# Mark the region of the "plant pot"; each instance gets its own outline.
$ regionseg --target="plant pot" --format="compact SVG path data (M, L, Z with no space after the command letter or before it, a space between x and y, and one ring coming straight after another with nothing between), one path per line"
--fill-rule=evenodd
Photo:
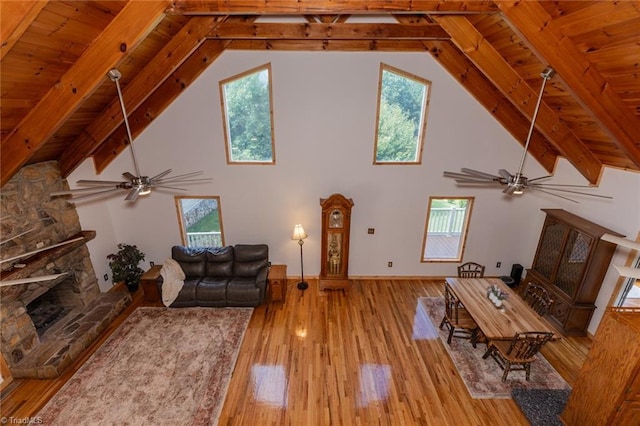
M132 283L127 283L129 282L125 283L127 288L131 293L135 293L138 289L139 288L139 284L138 282Z

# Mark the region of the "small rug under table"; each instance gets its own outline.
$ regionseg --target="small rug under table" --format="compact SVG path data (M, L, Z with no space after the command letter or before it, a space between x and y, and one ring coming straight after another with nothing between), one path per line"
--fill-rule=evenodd
M475 349L468 339L453 338L450 345L446 342L448 334L446 327L440 331L439 326L445 312L444 297L420 297L419 304L425 312L427 325L434 330L433 334L439 337L450 356L456 368L463 380L472 398L479 399L501 398L506 399L511 398L512 389L571 389L566 382L540 353L536 355L537 359L531 367L530 381L526 381L524 371L511 371L505 383L501 381L503 371L492 357L486 359L482 358L486 350L486 345L479 343Z
M141 307L136 310L71 378L38 414L45 425L99 424L104 425L166 425L171 424L216 425L240 347L254 308L184 308L176 309Z

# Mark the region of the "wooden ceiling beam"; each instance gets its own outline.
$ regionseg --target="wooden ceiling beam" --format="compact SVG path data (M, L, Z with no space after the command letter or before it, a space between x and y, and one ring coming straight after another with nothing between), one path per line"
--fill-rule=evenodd
M164 81L134 112L129 114L129 121L134 139L140 133L155 119L212 63L222 54L229 42L217 40L206 40L173 72ZM93 156L94 166L99 175L129 144L124 125L121 125L96 151ZM152 160L146 161L142 158L140 167L143 174L147 172L150 177L167 168L153 164Z
M1 42L0 49L0 60L3 59L28 28L49 1L32 0L27 1L4 1L0 2L0 38Z
M224 39L249 39L253 40L262 39L295 40L374 40L378 39L401 40L449 39L449 35L437 24L412 25L392 24L357 24L341 23L337 24L311 23L226 23L216 28L209 34L209 38Z
M133 50L160 21L169 2L165 1L130 1L83 54L69 69L8 136L1 141L1 180L0 185L4 185L61 126L77 109L86 98L104 81L106 73L128 54L128 50Z
M499 11L493 1L457 1L453 0L443 1L421 0L329 0L322 1L316 0L246 0L241 2L224 0L175 0L166 13L183 15L206 14L240 14L251 15L274 14L364 14L397 13L488 13Z
M297 51L348 51L355 52L359 51L418 52L423 52L427 49L422 41L418 40L313 40L237 40L228 45L228 50L264 50Z
M508 63L475 28L469 20L463 16L433 16L432 18L450 34L454 43L482 72L504 95L511 99L514 105L531 121L538 95L538 91L532 89L517 73ZM588 148L585 144L581 142L561 120L553 110L545 104L543 99L536 122L536 126L564 157L592 184L597 183L602 171L602 164Z
M637 117L624 103L611 84L602 76L598 70L553 20L540 3L535 1L523 2L497 2L506 19L515 31L519 34L536 54L554 68L572 93L579 101L607 131L622 150L626 153L636 166L640 168L640 122Z
M206 36L224 18L210 17L193 17L184 26L158 53L140 72L136 74L122 90L125 106L129 113L133 111L174 71L192 54L204 40ZM66 177L100 146L110 134L116 130L124 121L121 111L119 99L115 98L110 104L65 150L59 158L61 175Z

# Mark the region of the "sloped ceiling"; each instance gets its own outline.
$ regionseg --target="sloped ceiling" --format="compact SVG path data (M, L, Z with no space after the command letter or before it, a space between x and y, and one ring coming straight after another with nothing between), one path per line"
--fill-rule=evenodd
M524 146L542 79L539 74L548 65L558 72L547 85L529 152L551 173L559 156L564 157L591 183L596 184L604 166L639 172L640 168L640 1L475 1L365 0L123 1L50 1L4 1L0 3L1 57L0 68L1 182L3 186L22 165L58 159L64 177L91 156L98 174L128 146L115 86L105 74L114 67L122 72L121 84L134 137L150 123L226 49L309 51L411 51L433 56Z

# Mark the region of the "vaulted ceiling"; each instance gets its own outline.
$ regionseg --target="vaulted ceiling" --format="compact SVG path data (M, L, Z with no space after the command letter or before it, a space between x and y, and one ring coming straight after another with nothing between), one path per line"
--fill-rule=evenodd
M25 164L58 159L64 177L91 156L99 173L128 145L115 86L107 76L109 69L118 68L122 74L121 83L134 138L227 49L307 51L411 51L431 55L523 145L526 139L545 67L552 66L558 73L547 85L529 151L546 170L552 172L558 157L564 157L591 183L597 184L604 166L640 172L640 1L475 1L365 0L71 1L4 1L0 2L1 60L0 65L1 185Z

